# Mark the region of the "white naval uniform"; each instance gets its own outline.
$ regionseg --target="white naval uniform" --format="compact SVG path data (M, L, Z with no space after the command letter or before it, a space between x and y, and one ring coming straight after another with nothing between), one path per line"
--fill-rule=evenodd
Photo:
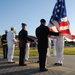
M64 36L62 35L58 36L56 38L56 55L58 62L59 63L63 63L64 58L63 54L64 50Z
M56 56L56 39L53 39L54 46L53 47L53 55Z
M29 56L29 55L30 43L28 42L27 41L26 46L25 56L25 60L28 60Z
M51 46L51 40L52 39L48 38L48 45L47 52L47 56L50 56L50 52Z
M7 59L8 57L8 62L12 62L12 60L14 55L15 43L14 45L15 38L15 34L11 31L9 31L7 35L7 39L8 47L8 52Z

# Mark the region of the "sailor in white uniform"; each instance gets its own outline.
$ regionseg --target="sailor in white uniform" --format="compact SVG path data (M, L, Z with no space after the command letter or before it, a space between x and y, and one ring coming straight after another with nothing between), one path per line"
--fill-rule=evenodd
M27 61L29 57L29 53L30 47L30 42L27 42L26 44L26 48L25 52L26 50L25 55L25 61Z
M51 44L51 40L52 39L48 38L48 44L47 53L47 57L51 56L50 55Z
M53 55L56 56L56 39L53 39L54 46L53 47Z
M62 66L64 58L63 54L64 50L64 36L62 35L60 35L56 37L56 55L58 63L56 63L53 65Z
M8 32L7 37L8 49L8 53L7 57L8 59L8 63L15 63L13 60L14 53L16 38L15 40L14 28L12 26L11 31Z

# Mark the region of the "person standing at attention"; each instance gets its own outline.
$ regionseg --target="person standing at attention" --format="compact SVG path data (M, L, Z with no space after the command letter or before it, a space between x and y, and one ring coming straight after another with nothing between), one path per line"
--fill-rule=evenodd
M39 27L38 26L36 30L36 34L38 41L38 46L39 60L39 64L40 68L39 66L40 72L48 71L45 67L46 60L46 56L48 45L48 36L52 35L57 36L59 35L59 33L55 33L51 32L47 26L46 25L45 27L46 23L45 19L41 19L40 21L41 25Z
M7 35L8 31L6 30L5 29L5 34L3 35L2 36L1 40L3 48L3 59L7 59L8 48L7 43Z
M26 25L27 26L25 23L22 23L22 29L19 33L18 36L19 34L19 47L20 51L19 58L19 66L26 66L26 64L24 64L25 58L26 47L28 35L28 33L26 29Z
M7 37L8 49L8 54L7 59L8 57L8 63L15 63L15 61L13 61L14 52L15 46L16 41L17 42L15 38L14 30L13 26L9 32L8 31Z
M64 55L63 56L64 48L64 37L61 33L61 35L56 37L56 51L57 63L54 63L54 65L58 66L62 66L63 65Z

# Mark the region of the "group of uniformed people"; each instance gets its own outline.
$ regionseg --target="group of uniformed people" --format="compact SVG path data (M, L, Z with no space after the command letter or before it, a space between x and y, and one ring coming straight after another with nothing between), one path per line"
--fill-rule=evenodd
M23 59L26 61L28 60L29 57L30 42L29 41L34 41L32 39L28 38L28 35L27 34L25 34L25 37L24 37L25 39L23 40L23 42L22 42L22 40L20 39L20 37L22 38L24 34L22 35L22 34L19 37L19 41L15 39L15 33L14 34L15 30L13 26L9 32L7 30L5 30L5 34L4 35L3 34L1 40L2 41L2 46L3 46L3 59L8 59L8 63L15 63L15 61L13 61L13 57L14 57L14 49L15 49L15 44L19 43L19 49L21 46L21 42L23 43L22 46L26 45L26 50L25 49L23 51L26 51L26 52L22 52L20 51L20 56L22 54L25 53L24 57L22 56ZM24 23L22 23L22 26L26 27ZM23 43L24 41L26 44ZM22 60L20 60L22 62ZM25 39L26 39L26 42ZM22 35L22 37L21 36ZM26 38L27 37L27 39ZM29 39L27 40L27 39ZM28 41L28 40L30 40ZM24 32L23 32L24 33ZM19 42L20 41L20 42ZM24 58L25 58L25 59ZM24 63L24 62L23 63Z
M50 46L51 44L50 43L50 39L48 42L48 38L50 38L50 36L55 36L56 37L55 40L56 38L55 43L55 47L53 47L57 50L55 52L57 53L55 54L57 57L58 62L53 65L56 65L61 66L63 63L63 58L64 60L63 53L64 47L64 43L63 39L64 39L63 35L61 35L57 32L51 32L50 30L46 25L46 20L45 19L41 19L40 22L41 23L39 27L37 27L35 33L38 40L38 48L39 62L39 70L43 72L43 71L47 71L46 67L45 69L46 59L46 55L49 55ZM13 63L16 61L13 61L14 52L15 44L18 43L19 43L19 47L20 51L19 56L19 66L26 66L26 64L24 64L26 59L27 61L29 57L29 51L28 51L30 47L30 42L28 41L35 41L33 40L28 37L28 33L26 29L26 26L28 26L24 23L22 23L22 29L19 33L18 36L19 40L16 40L15 37L14 29L12 26L11 30L7 33L6 31L6 34L2 36L3 51L3 58L7 58L8 59L8 63Z
M16 41L14 31L14 29L13 26L9 32L7 31L5 31L5 33L2 37L1 42L2 40L3 50L3 57L4 59L8 59L8 63L14 63L13 59L15 46Z

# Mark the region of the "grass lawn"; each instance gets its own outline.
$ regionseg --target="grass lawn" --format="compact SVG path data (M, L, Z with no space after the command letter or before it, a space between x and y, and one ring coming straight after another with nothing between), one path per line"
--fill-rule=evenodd
M64 50L64 54L67 55L75 55L75 47L65 47ZM38 54L38 53L37 49L31 48L29 52L29 56L32 57L33 56L37 56ZM15 50L15 56L18 56L19 54L19 50ZM4 53L3 52L1 47L0 50L0 54ZM53 53L53 49L51 49L51 55Z

